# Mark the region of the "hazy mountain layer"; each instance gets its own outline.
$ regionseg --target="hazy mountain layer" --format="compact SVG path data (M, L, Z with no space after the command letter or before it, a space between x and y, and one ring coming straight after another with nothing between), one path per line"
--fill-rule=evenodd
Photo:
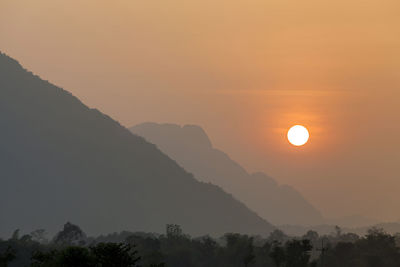
M320 225L309 226L287 225L282 225L278 228L290 236L301 236L305 234L310 230L316 231L321 235L326 235L331 234L336 232L336 225L330 224L324 224ZM360 235L366 235L369 229L373 227L380 229L382 229L386 232L390 234L396 234L400 233L400 222L389 222L385 223L372 224L367 226L359 227L343 227L339 226L341 229L342 233L354 233Z
M231 193L260 215L275 224L291 224L310 225L323 223L323 219L320 213L306 200L302 196L298 191L287 185L278 185L275 180L262 173L256 173L250 174L242 167L223 152L213 147L211 142L202 128L192 125L186 125L182 127L178 125L172 124L143 123L129 129L134 133L144 137L147 140L155 144L164 152L176 161L188 171L194 174L199 180L212 183L220 186L229 193Z
M43 228L53 231L68 220L77 224L90 234L96 234L124 230L137 230L164 232L166 223L180 224L184 231L195 235L206 234L221 234L227 232L258 233L267 233L274 229L271 225L217 186L198 181L152 144L135 135L104 114L81 103L76 97L23 69L19 63L3 54L0 54L0 215L0 235L8 235L16 228L26 229Z

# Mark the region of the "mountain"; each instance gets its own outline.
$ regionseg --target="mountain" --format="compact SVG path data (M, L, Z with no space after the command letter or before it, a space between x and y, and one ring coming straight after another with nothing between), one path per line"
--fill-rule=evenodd
M328 235L336 232L335 227L337 226L333 224L324 224L320 225L309 226L289 225L280 225L279 228L281 230L286 234L292 236L301 236L305 234L310 230L316 231L321 235ZM390 234L400 234L400 222L387 222L383 223L372 224L367 226L357 227L343 227L340 225L338 225L341 229L343 233L353 233L357 234L361 236L367 234L368 230L374 227L377 228L382 229L386 232Z
M379 224L380 222L378 220L360 215L350 215L352 216L347 216L335 218L332 218L326 219L326 224L333 225L337 225L350 228L360 228Z
M108 116L86 106L70 93L43 80L24 69L18 62L4 54L0 54L0 222L0 235L9 236L14 229L19 228L24 231L43 228L53 233L61 225L68 221L81 226L84 231L92 235L123 230L158 232L164 232L166 223L180 224L185 232L194 235L212 234L217 235L227 232L253 233L266 234L273 230L273 226L217 186L198 181L174 161L164 154L154 145L135 135Z
M228 155L218 149L214 148L209 138L205 132L200 126L190 125L181 126L174 124L143 123L130 128L132 132L141 136L150 142L155 144L165 153L175 160L188 171L194 174L196 178L218 185L228 192L231 193L264 218L277 225L282 224L288 224L311 225L323 223L323 218L319 212L297 191L293 188L287 185L278 185L274 179L261 172L250 174L236 162L231 159Z

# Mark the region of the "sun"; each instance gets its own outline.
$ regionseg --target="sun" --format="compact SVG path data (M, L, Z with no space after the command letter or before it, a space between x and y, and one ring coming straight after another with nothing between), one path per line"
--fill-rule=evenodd
M300 125L293 125L289 130L287 134L288 141L293 145L296 146L302 146L306 144L308 142L309 138L309 131L304 126Z

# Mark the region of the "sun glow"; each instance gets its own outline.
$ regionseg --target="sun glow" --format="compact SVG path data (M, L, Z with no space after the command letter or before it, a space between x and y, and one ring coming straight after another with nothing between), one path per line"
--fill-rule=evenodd
M302 146L306 144L308 142L309 138L309 133L307 129L304 126L300 125L293 125L289 130L287 134L288 141L293 145L296 146Z

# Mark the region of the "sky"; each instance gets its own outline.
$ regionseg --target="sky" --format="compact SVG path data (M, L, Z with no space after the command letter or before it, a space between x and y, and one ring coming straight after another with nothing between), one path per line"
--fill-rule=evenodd
M147 121L200 125L205 129L216 147L226 152L250 171L264 171L280 183L293 185L327 217L360 215L384 221L400 220L399 202L400 174L400 71L400 2L396 0L338 0L334 1L258 0L204 0L200 1L166 0L78 0L0 0L0 50L19 61L23 66L49 81L71 92L89 106L97 108L128 127ZM310 130L310 142L303 147L297 148L287 143L286 132L293 124L302 124Z

